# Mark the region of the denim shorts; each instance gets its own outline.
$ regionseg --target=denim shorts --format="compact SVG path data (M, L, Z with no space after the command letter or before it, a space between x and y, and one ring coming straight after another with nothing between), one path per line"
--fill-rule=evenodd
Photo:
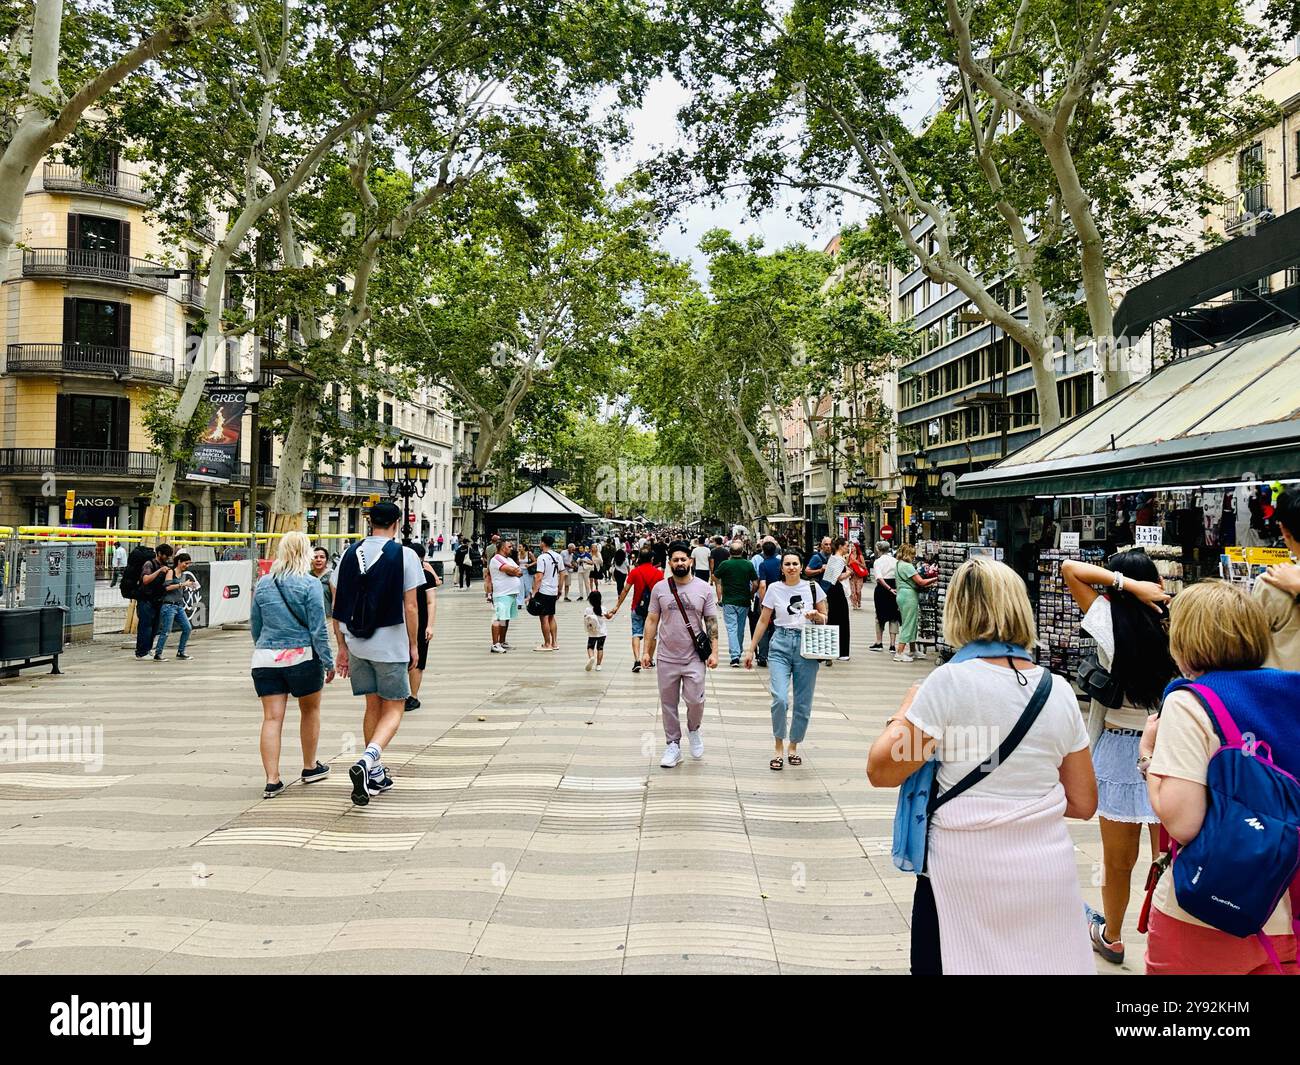
M252 677L257 697L285 695L301 698L321 691L324 684L324 666L321 660L313 659L282 668L262 667L252 669Z
M377 661L351 656L349 673L353 695L378 694L381 699L389 701L404 700L411 695L407 662L393 662Z
M631 633L633 637L639 637L643 636L646 622L646 616L642 616L633 611L631 615Z

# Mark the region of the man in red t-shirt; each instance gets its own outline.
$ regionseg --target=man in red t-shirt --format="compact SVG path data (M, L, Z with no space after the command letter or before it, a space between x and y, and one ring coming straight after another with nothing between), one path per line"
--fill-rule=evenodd
M604 615L611 620L630 594L632 601L632 641L633 661L632 672L641 672L641 643L644 632L649 589L664 578L664 572L653 564L651 551L643 550L638 557L638 564L630 572L615 606Z

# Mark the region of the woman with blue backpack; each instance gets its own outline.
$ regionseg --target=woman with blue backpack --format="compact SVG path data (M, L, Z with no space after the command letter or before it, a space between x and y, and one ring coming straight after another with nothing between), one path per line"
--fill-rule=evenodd
M943 616L943 636L958 652L911 691L871 748L866 772L874 787L900 787L900 814L895 823L894 864L918 875L912 926L912 971L916 974L1095 974L1088 934L1079 917L1084 906L1067 818L1090 819L1096 810L1097 791L1083 723L1071 683L1032 663L1037 634L1025 584L1009 566L989 558L973 558L959 566L948 587Z
M1071 559L1063 561L1060 572L1070 593L1083 615L1082 628L1097 646L1085 695L1091 695L1087 727L1098 786L1098 810L1103 859L1102 914L1086 906L1085 918L1095 953L1113 964L1121 964L1125 957L1121 933L1130 898L1132 874L1138 860L1143 836L1148 834L1153 861L1158 853L1158 819L1150 805L1145 781L1137 769L1138 747L1147 717L1160 705L1166 685L1178 674L1168 649L1166 595L1155 564L1141 548L1114 555L1106 568Z
M1183 678L1169 685L1160 712L1149 718L1139 749L1139 767L1147 779L1151 804L1173 842L1171 868L1157 879L1148 898L1149 920L1146 960L1147 974L1297 975L1296 950L1300 892L1300 672L1262 668L1270 650L1270 627L1264 609L1238 586L1210 579L1181 592L1171 605L1170 650Z

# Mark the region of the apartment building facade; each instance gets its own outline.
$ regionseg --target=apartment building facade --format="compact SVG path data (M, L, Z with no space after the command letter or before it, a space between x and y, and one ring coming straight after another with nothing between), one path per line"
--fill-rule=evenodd
M74 491L73 525L140 529L158 462L143 420L148 400L159 389L179 389L187 373L205 294L200 277L188 272L202 262L216 231L213 220L199 220L188 237L169 236L149 214L151 199L143 174L124 165L117 150L107 145L93 165L75 166L50 160L34 170L24 202L19 241L5 270L3 289L4 357L0 386L0 525L63 525L65 492ZM455 422L438 390L426 388L405 399L388 392L360 399L336 385L321 385L322 399L379 425L384 441L340 463L324 464L303 473L307 528L314 533L355 533L363 530L362 509L370 494L386 495L382 466L385 445L406 434L434 464L425 498L413 501L416 531L450 536L455 479L452 457ZM173 526L190 530L265 528L282 444L268 431L260 431L257 514L247 513L251 428L246 415L239 466L229 484L208 484L177 477ZM255 344L265 352L290 350L300 338L292 320L261 335L229 340L210 372L223 384L252 380ZM252 307L233 282L225 300ZM180 277L157 276L170 269Z

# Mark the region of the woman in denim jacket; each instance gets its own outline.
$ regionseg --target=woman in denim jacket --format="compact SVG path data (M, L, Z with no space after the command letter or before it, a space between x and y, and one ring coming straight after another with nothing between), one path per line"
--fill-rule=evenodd
M254 686L264 708L259 748L267 778L263 798L272 798L286 787L280 778L279 765L283 721L289 695L297 698L301 717L302 781L309 784L327 777L330 768L316 760L320 722L319 711L322 687L334 678L334 660L327 634L320 582L310 575L311 544L303 532L289 532L281 538L270 573L258 580L251 603L251 628L255 645L251 663Z

